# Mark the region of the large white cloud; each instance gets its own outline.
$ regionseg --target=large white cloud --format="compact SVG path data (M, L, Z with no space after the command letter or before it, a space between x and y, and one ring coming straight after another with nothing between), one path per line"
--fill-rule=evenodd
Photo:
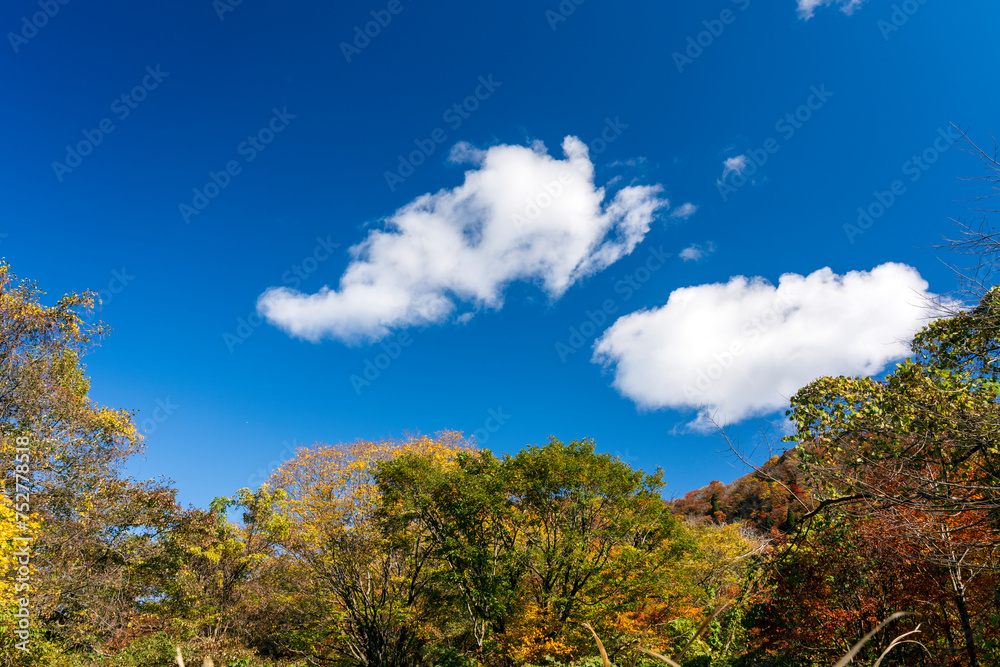
M619 189L612 198L594 184L594 169L585 144L572 135L563 141L564 160L551 157L539 141L529 147L502 144L482 151L461 143L451 152L454 161L475 163L461 186L418 197L385 220L385 229L370 232L366 239L351 249L353 257L336 290L325 287L316 294L305 294L283 287L269 289L258 299L258 310L268 321L291 334L314 341L327 337L349 342L380 339L395 329L444 321L454 316L465 321L476 308L502 308L505 287L513 281L537 282L551 298L558 298L575 282L606 267L632 251L649 230L657 211L668 206L659 186L630 186Z
M777 287L760 278L733 277L728 283L702 285L674 290L664 306L627 315L617 320L595 344L594 361L614 368L614 387L645 409L702 410L693 427L705 426L705 412L722 422L735 422L749 417L767 415L786 407L792 394L815 378L828 375L873 375L882 371L889 362L907 356L909 339L928 321L928 284L913 267L889 262L867 272L852 272L840 277L826 267L807 276L788 274L781 277Z
M863 4L864 0L798 0L798 9L800 17L807 20L812 17L816 8L827 5L834 4L839 6L842 12L849 15L855 10Z

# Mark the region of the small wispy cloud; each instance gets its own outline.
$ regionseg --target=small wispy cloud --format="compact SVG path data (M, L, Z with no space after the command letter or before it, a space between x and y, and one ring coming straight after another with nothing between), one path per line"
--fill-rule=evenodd
M648 160L644 157L639 157L637 158L632 158L625 160L616 160L609 165L610 167L615 168L624 166L631 167L639 167L644 165Z
M716 249L713 242L708 242L706 245L694 244L684 249L679 253L679 257L684 261L699 261L714 253Z
M675 209L669 216L672 218L685 220L690 217L696 212L698 207L688 201Z
M817 7L829 5L837 5L843 13L850 15L863 4L864 0L798 0L798 12L801 19L806 20L811 19Z
M742 154L740 155L726 159L723 164L724 166L723 172L721 177L721 181L725 181L732 172L739 176L743 174L747 167L747 156Z

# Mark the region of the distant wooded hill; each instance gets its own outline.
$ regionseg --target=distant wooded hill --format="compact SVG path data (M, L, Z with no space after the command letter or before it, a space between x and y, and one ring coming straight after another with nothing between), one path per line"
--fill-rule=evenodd
M803 473L794 461L794 449L769 459L759 470L738 479L727 485L714 481L702 488L688 492L684 497L673 501L674 512L693 519L701 517L721 523L744 521L766 531L774 527L784 530L793 529L805 511L802 505L795 498L809 504L808 484Z

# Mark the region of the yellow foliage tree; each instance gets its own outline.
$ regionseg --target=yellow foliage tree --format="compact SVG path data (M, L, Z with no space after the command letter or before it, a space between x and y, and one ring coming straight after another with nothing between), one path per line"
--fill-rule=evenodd
M294 458L274 472L267 487L274 489L274 511L286 520L287 534L281 545L286 550L285 579L302 585L288 601L298 609L309 608L312 625L296 635L308 638L308 647L299 647L322 659L337 654L362 664L405 665L424 644L426 637L421 623L436 610L423 599L432 569L418 534L386 535L377 524L376 514L381 502L373 475L378 464L407 453L430 457L443 466L450 466L457 453L474 449L458 432L442 432L433 437L422 436L401 440L357 441L349 444L325 445L299 449Z
M89 324L85 315L96 304L93 293L67 294L48 307L41 302L43 294L33 282L17 279L9 265L0 260L0 479L4 499L0 503L0 543L5 547L0 564L8 573L12 563L14 537L30 535L35 538L30 559L30 609L33 638L47 634L87 641L96 636L108 639L124 626L144 583L131 571L135 553L145 547L130 530L148 524L149 514L157 514L165 503L145 502L146 497L163 495L155 485L138 485L121 477L121 469L127 459L143 447L130 412L99 405L88 396L90 384L81 361L107 330L102 324ZM35 658L11 649L11 632L4 632L0 640L0 663L13 664L24 659L40 664ZM11 603L10 578L5 576L0 602ZM28 508L29 521L10 512Z

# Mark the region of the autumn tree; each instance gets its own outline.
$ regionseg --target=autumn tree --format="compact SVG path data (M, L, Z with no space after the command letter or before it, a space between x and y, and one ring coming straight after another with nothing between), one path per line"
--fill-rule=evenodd
M940 596L928 580L907 566L905 558L880 531L877 521L830 512L814 518L795 538L779 537L773 546L764 584L766 593L748 611L748 624L753 630L753 641L748 663L802 665L833 664L860 639L895 611L928 612L935 616ZM859 655L857 664L872 664L900 632L914 629L918 622L908 619L871 639ZM924 665L923 650L913 644L886 660L883 665ZM922 631L919 640L934 649L937 628L922 615Z
M234 497L220 497L213 500L207 511L195 508L179 513L177 521L162 539L156 557L146 562L144 567L156 571L160 585L157 597L144 603L141 608L157 616L183 636L201 637L224 643L228 639L238 639L250 645L264 646L268 637L254 632L247 620L265 608L273 593L271 571L277 566L280 541L288 536L287 522L274 509L275 500L282 498L280 493L271 493L264 487L255 492L241 488ZM232 509L242 509L242 522L231 523L226 515Z
M81 360L107 330L101 324L89 325L85 313L94 306L94 294L67 294L48 307L41 303L43 295L34 283L17 279L7 264L0 263L0 447L4 461L13 462L18 438L27 438L30 451L23 482L29 492L31 511L40 524L33 536L31 604L35 627L72 644L96 648L120 635L137 609L137 601L152 594L158 584L139 572L140 564L157 552L159 536L171 526L176 508L172 491L159 482L129 480L122 475L123 464L142 449L142 441L129 412L99 405L89 397L89 383ZM13 465L3 466L4 491L9 495L14 488ZM7 642L12 634L5 632L0 642Z
M645 623L641 644L668 654L672 652L678 661L685 656L710 658L713 664L725 664L744 652L748 638L745 618L749 606L759 598L762 583L764 552L770 541L767 536L746 524L736 523L721 525L706 521L689 520L681 523L677 542L682 547L680 557L670 567L657 603L649 605L644 613L651 621L655 614L658 618L655 623ZM659 629L663 623L670 630L666 634Z
M306 653L323 665L345 660L362 665L418 665L423 660L426 641L423 625L440 611L432 602L428 581L434 572L420 534L404 531L388 532L374 517L380 502L380 492L373 477L377 464L405 455L422 455L435 461L438 466L449 467L456 454L471 447L458 433L445 432L433 437L418 437L405 440L359 441L346 445L322 445L302 449L272 475L269 487L283 494L273 504L288 530L281 542L283 567L300 584L290 591L290 603L307 611L297 632L305 640L288 645L289 649Z
M976 619L969 599L971 579L997 566L996 551L1000 545L1000 457L1000 371L995 363L1000 346L1000 290L994 289L974 308L929 324L913 339L912 357L883 379L863 378L821 378L800 391L793 400L791 415L798 428L799 459L826 495L817 512L834 506L876 517L896 536L894 543L917 554L928 567L938 568L948 585L970 665L978 665Z
M633 626L647 606L665 594L664 579L671 563L679 558L678 525L660 495L662 471L649 476L608 455L595 453L595 444L588 440L564 444L553 437L547 445L527 447L515 455L498 458L488 451L460 455L455 466L444 469L422 457L401 457L380 466L378 475L386 518L410 525L415 532L427 535L429 556L439 567L436 582L444 591L450 591L467 613L466 621L479 650L494 644L502 647L507 660L538 661L545 655L568 657L588 648L592 640L580 623L590 622L613 649L627 645L636 637Z

